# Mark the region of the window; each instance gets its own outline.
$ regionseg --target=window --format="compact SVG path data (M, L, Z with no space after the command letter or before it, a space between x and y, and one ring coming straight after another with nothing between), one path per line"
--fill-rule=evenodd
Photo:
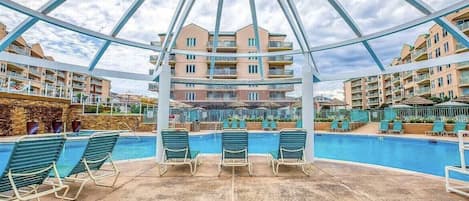
M257 92L249 92L248 95L248 100L259 100L259 96Z
M454 93L453 90L449 90L448 92L448 96L449 98L453 98L454 97Z
M439 93L439 97L442 98L444 98L444 92L440 92L442 93Z
M442 66L437 66L437 72L441 72L442 70Z
M256 65L248 65L248 70L249 74L257 74L258 72L258 66Z
M195 86L195 84L193 83L187 83L184 85L188 88L194 88Z
M436 33L434 36L434 44L438 43L439 41L439 33Z
M449 86L452 82L452 74L448 74L447 77L447 83Z
M256 40L253 38L248 38L248 46L250 47L252 47L256 46Z
M193 64L188 64L190 65L186 65L186 73L195 73L195 65Z
M431 88L435 88L435 80L432 80L431 83Z
M427 42L427 48L430 48L431 46L431 39L427 39L426 44Z
M443 31L442 36L445 37L449 34L448 33L446 29L443 29Z
M441 56L440 48L436 48L435 51L435 58L437 58Z
M259 58L257 57L253 56L255 57L248 57L249 60L256 60ZM249 51L249 53L255 53L257 52L252 51Z
M195 92L186 92L185 95L186 100L192 101L196 99L196 95Z
M438 79L438 87L442 87L443 85L443 79L444 78L440 77Z
M0 72L6 72L6 64L2 63L0 67Z
M445 53L449 52L449 46L448 42L445 42L444 45L444 49Z
M186 46L189 47L195 47L196 45L196 38L187 38L186 41Z
M196 58L196 56L194 55L188 55L190 54L186 55L186 59L189 60L195 60Z
M432 52L429 52L428 55L428 59L432 59Z
M447 68L451 68L451 64L447 64L446 66Z
M257 88L258 86L259 85L255 85L251 84L247 86L250 88Z

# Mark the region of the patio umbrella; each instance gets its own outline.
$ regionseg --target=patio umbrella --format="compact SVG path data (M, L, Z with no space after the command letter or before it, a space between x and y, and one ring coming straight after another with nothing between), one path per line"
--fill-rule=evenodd
M401 104L394 104L389 107L391 108L411 108L412 106Z
M244 107L248 107L249 105L243 102L236 102L229 104L229 107L234 108Z

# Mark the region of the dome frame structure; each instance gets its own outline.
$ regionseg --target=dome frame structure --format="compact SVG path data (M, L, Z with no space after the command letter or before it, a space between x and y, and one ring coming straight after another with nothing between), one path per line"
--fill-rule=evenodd
M145 44L135 41L118 38L117 36L133 14L140 8L144 0L134 0L108 35L66 22L48 15L51 11L59 7L66 0L50 0L37 10L34 10L9 0L0 0L0 5L29 16L16 27L0 42L0 60L28 65L41 66L46 68L83 73L99 76L150 81L159 81L158 117L168 117L170 105L170 83L187 83L211 85L242 85L251 84L262 85L285 84L301 84L302 100L302 126L307 132L306 153L306 160L311 163L314 161L314 111L312 107L313 100L313 81L319 81L338 80L412 70L438 65L469 61L469 52L412 63L390 67L385 67L368 41L406 30L430 21L433 21L443 27L463 45L469 48L469 38L455 26L446 20L443 16L469 6L469 0L464 0L439 10L435 10L421 0L402 0L423 13L423 17L386 29L369 34L363 34L358 25L338 0L328 0L328 2L352 30L356 37L348 40L317 46L311 45L307 39L307 34L296 6L294 0L276 0L280 7L301 49L273 52L260 52L260 42L256 42L257 53L222 53L216 52L217 42L213 43L214 52L193 51L173 49L176 40L196 0L179 0L167 30L166 35L174 37L166 37L161 45ZM271 80L263 78L261 73L261 80L242 80L230 81L213 79L213 64L210 68L210 79L171 78L170 68L168 64L169 54L176 54L206 56L212 59L216 57L257 57L260 62L262 57L292 55L303 55L305 59L302 68L301 78L291 78ZM5 48L12 42L39 21L45 22L81 34L105 41L93 58L88 66L83 66L39 59L5 52ZM377 68L373 71L362 73L355 72L329 76L321 74L312 53L320 51L338 48L360 43L364 46L368 53L375 63ZM157 60L153 74L149 75L111 70L100 69L95 67L112 42L127 46L159 52L159 56ZM169 126L169 118L157 118L157 150L156 161L161 162L163 154L163 147L161 137L161 131ZM254 29L255 41L259 41L259 30L257 19L255 0L249 0L250 13ZM215 41L217 41L223 4L223 0L218 0L215 28Z

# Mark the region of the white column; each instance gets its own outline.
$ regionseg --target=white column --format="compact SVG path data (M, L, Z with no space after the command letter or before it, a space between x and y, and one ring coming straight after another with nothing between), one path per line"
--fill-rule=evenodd
M157 140L156 161L161 163L163 155L163 147L161 133L162 130L168 128L169 120L170 95L171 76L171 72L170 67L167 63L167 59L161 67L162 70L159 77L159 89L158 100L157 123Z
M313 74L312 67L310 61L309 54L304 54L304 59L305 63L302 69L302 121L303 125L302 126L307 132L306 145L305 149L306 155L306 161L312 163L314 159L314 118L313 95Z

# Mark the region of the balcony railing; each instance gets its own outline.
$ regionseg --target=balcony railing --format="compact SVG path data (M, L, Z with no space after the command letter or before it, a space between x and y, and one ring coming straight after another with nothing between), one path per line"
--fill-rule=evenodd
M352 104L353 107L359 106L362 106L362 102L360 101L356 101L352 102Z
M76 80L81 81L85 81L85 77L83 76L78 77L80 76L73 76L73 79Z
M426 79L429 79L430 75L429 77L429 74L419 74L421 75L417 75L414 79L415 82L419 82Z
M284 85L269 85L269 89L281 89L292 90L294 89L294 85L292 84L288 84Z
M51 75L46 75L46 77L45 75L46 79L53 81L56 81L57 79L55 76Z
M373 90L378 89L378 85L370 85L369 87L368 85L366 89L369 90Z
M224 75L226 76L237 75L237 70L235 69L228 68L226 69L213 69L214 71L213 70L213 75L218 75L222 76ZM208 76L210 73L210 69L208 69L207 72Z
M456 44L456 50L462 50L468 48L462 44L458 42Z
M236 62L237 60L237 58L233 57L214 57L215 61L218 62ZM211 61L211 58L213 57L208 57L208 61Z
M367 82L377 82L378 80L378 78L376 77L371 77L373 78L369 78L368 77Z
M22 74L16 72L10 71L8 71L7 74L9 76L19 79L23 80L27 80L27 77Z
M393 90L393 92L400 92L402 88L399 86L400 87L395 87Z
M392 80L394 82L400 81L400 77L393 77Z
M158 55L150 55L149 62L152 63L156 63L158 59Z
M369 99L368 104L370 104L374 105L379 103L380 102L376 99L377 100L370 100Z
M362 96L360 95L353 95L352 98L352 100L362 99Z
M464 68L469 67L469 61L465 61L467 62L461 62L457 63L457 68L461 68L464 67Z
M378 93L368 93L367 96L370 97L377 97L378 95Z
M287 61L292 62L293 60L293 56L272 56L268 57L268 60L271 61Z
M10 49L18 54L25 55L29 55L29 51L26 48L20 47L16 45L11 44L9 47L10 47Z
M422 48L418 49L416 49L412 52L411 56L413 60L414 59L417 58L423 54L427 54L427 48Z
M233 48L237 47L236 42L237 41L226 40L228 41L218 41L217 46L217 48ZM209 48L213 48L213 42L215 41L209 41L207 45Z
M293 48L293 43L291 42L274 41L269 41L269 48Z
M392 90L386 90L385 93L385 95L391 95L392 94Z
M351 86L354 87L362 85L361 84L361 82L352 82Z
M72 86L75 88L80 89L84 89L84 85L82 84L73 83Z
M64 72L60 72L60 71L56 74L60 77L65 77L65 73Z
M417 89L416 93L420 95L422 94L426 94L430 93L430 87L419 87L421 88Z
M38 76L41 76L41 71L40 73L37 69L33 68L30 68L29 71L30 73Z
M214 89L229 90L236 90L237 88L237 86L231 85L207 85L207 89Z
M289 69L269 69L269 75L293 75L293 70Z
M362 92L361 86L360 88L352 89L352 93L361 92Z
M269 96L269 99L272 100L283 100L288 99L284 96Z
M213 96L207 96L207 100L211 100L230 101L236 100L236 96L227 97Z
M465 21L467 22L464 22L461 24L456 25L459 29L463 31L467 29L469 29L469 22Z
M102 85L102 81L94 80L93 81L92 79L91 84L98 85Z

